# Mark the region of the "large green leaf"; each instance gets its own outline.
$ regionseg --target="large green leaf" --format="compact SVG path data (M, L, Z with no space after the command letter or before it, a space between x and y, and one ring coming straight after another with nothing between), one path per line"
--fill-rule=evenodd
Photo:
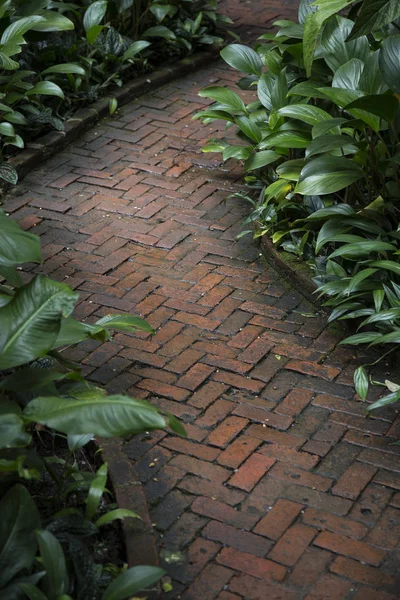
M303 132L299 131L281 130L280 132L271 135L266 138L259 144L259 148L263 150L274 147L281 148L287 148L291 149L296 148L306 148L310 142L310 136Z
M393 272L397 274L398 275L400 275L400 264L394 261L390 260L378 260L380 261L375 261L370 263L370 266L375 267Z
M62 64L54 65L45 69L41 74L44 75L52 73L61 74L76 74L84 76L86 72L80 65L73 63L64 63Z
M276 152L269 150L266 151L261 151L254 154L246 160L244 168L246 172L261 168L266 166L276 161L280 157Z
M57 381L61 381L65 379L73 379L80 380L83 378L78 373L70 372L62 372L56 369L48 368L41 368L30 366L28 367L24 367L15 371L11 374L0 381L0 388L8 391L17 392L37 391L46 387L50 384Z
M9 267L17 266L24 263L33 262L39 263L41 261L40 238L37 236L22 230L18 224L5 215L0 214L0 266Z
M138 54L140 52L151 45L151 43L147 41L143 40L139 40L137 41L132 43L127 49L124 53L122 57L122 61L125 61L132 58Z
M164 570L157 567L145 566L137 566L129 569L112 581L104 593L103 600L125 600L148 588L154 584L165 574Z
M43 17L43 20L35 24L32 28L34 31L47 32L52 32L69 31L74 29L74 23L69 19L60 13L59 12L47 10L41 13L41 17Z
M0 44L7 44L15 38L15 43L20 45L20 38L29 30L33 28L36 24L40 22L44 22L46 20L41 16L35 15L21 18L16 20L7 27L4 30L0 40Z
M369 112L382 118L391 123L393 122L399 109L399 102L394 95L386 94L381 94L379 95L370 95L361 97L345 106L345 110L348 111L352 109L361 109L367 112Z
M220 53L225 62L237 70L250 74L261 75L262 67L262 62L259 56L252 48L239 44L231 44L222 49Z
M369 385L368 376L363 366L360 366L355 370L354 375L354 381L355 389L360 398L365 401L368 393L368 389Z
M27 446L31 438L25 431L25 425L21 418L18 414L10 413L2 414L0 413L0 449L7 448L23 447Z
M18 174L15 168L5 162L0 162L0 179L1 179L13 185L16 185L18 181Z
M320 122L313 126L312 131L312 137L315 138L329 133L331 134L335 134L339 135L341 133L340 126L347 122L347 120L343 118L334 118L324 121Z
M354 144L355 140L347 135L324 135L314 138L306 149L306 156L308 158L317 154L328 153L335 151L342 150L346 154L357 152L358 148Z
M395 92L400 93L400 34L392 35L385 39L380 50L379 57L379 65L384 80L388 87Z
M231 91L223 87L213 86L202 89L199 93L200 97L210 98L214 100L220 104L219 108L223 110L227 108L236 111L242 112L246 112L246 108L241 98L235 92Z
M304 159L295 159L284 162L275 169L280 178L291 181L298 181L302 169L305 163Z
M340 247L336 250L330 255L330 259L339 256L343 256L362 257L369 254L371 252L378 252L378 253L390 251L394 251L396 248L395 246L386 242L375 240L367 241L358 241L354 243L346 244Z
M258 97L262 105L269 110L272 110L272 100L271 98L276 79L276 77L269 72L262 74L258 82L257 91Z
M129 434L133 434L156 429L164 428L166 424L165 420L155 407L146 402L119 395L109 396L92 396L87 399L81 398L77 399L53 397L42 397L36 398L29 403L23 413L25 419L34 422L38 422L67 434L93 434L100 437L119 437Z
M76 344L88 338L97 339L101 341L105 341L105 338L102 326L95 324L80 322L70 316L67 318L62 320L58 335L56 340L52 347L57 348Z
M21 485L17 484L4 495L0 503L0 590L23 569L30 569L34 560L37 546L34 530L40 526L40 518L36 505L26 488Z
M248 138L258 144L262 139L262 134L261 130L257 124L252 120L248 117L236 117L235 122L241 131Z
M302 121L310 125L314 125L322 121L329 120L331 119L331 115L325 111L315 106L310 105L306 104L294 104L296 105L291 105L281 108L277 111L277 115L291 118Z
M162 25L158 25L150 28L143 32L143 37L160 37L172 41L176 39L176 36L172 30L167 27Z
M334 205L324 208L318 210L307 217L307 220L314 220L324 218L329 218L337 216L338 217L345 215L354 215L355 213L354 209L350 205L344 204L334 204ZM346 226L345 222L342 223Z
M365 176L362 168L351 160L339 157L322 156L315 159L306 164L302 170L299 181L294 191L303 195L323 195L333 193L342 190Z
M359 85L360 78L364 68L364 63L360 60L356 58L352 58L347 62L340 66L336 71L333 78L332 83L332 87L338 88L342 88L348 90L357 90Z
M400 399L400 389L399 391L393 392L384 397L379 399L367 407L365 408L368 412L372 411L396 402Z
M78 296L69 286L54 281L38 275L28 284L18 290L12 300L5 306L0 309L0 369L6 369L21 365L44 355L51 349L57 338L62 318L68 316L72 311Z
M95 523L96 527L100 527L106 525L115 520L120 519L130 518L141 519L140 515L128 509L114 509L104 514L98 519L97 519Z
M154 330L149 323L142 318L130 315L119 314L117 315L107 315L96 321L95 325L103 328L107 330L113 330L129 332L133 332L137 330L143 331L149 333L154 333Z
M107 0L97 0L89 5L85 13L83 20L83 25L86 32L90 30L94 26L96 26L100 24L104 17L107 9Z
M31 89L26 92L26 96L37 95L47 95L56 96L64 99L64 93L60 87L56 84L52 82L48 81L40 81L34 85Z
M367 35L373 31L376 31L394 21L400 17L400 4L398 0L363 0L360 11L354 26L348 39L351 40L363 35Z
M60 543L50 531L46 530L38 530L36 534L38 541L42 563L46 573L40 584L44 589L49 600L55 600L60 597L68 591L68 574L66 562L63 550Z
M335 74L338 69L352 59L360 59L362 62L368 58L370 51L368 40L365 36L353 42L346 42L346 39L350 32L353 25L352 21L335 14L326 22L321 39L321 51L326 62Z
M91 484L87 495L86 502L86 512L85 514L87 519L92 520L95 516L99 506L101 498L106 490L106 486L108 473L107 463L104 463L97 471L95 476Z
M366 343L370 343L375 341L379 338L382 338L382 334L375 332L367 332L363 333L359 333L348 337L343 340L339 343L343 345L356 345Z

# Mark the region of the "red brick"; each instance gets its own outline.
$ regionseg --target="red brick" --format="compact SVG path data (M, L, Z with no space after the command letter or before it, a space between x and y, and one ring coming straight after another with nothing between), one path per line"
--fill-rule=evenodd
M261 441L246 435L242 435L231 443L226 450L225 450L218 456L218 461L221 465L233 468L237 468L250 454L252 454L261 443Z
M272 427L283 430L287 430L293 422L293 419L285 415L280 415L270 411L266 411L262 408L244 404L239 404L232 413L241 416L253 421L258 421L267 424Z
M349 443L372 449L380 450L384 452L393 454L400 455L400 446L391 444L389 440L379 437L375 435L369 435L362 432L352 430L346 433L345 440Z
M241 310L249 312L255 314L263 316L270 317L274 319L284 319L286 316L286 312L274 306L270 306L255 302L248 301L241 306Z
M232 410L235 405L231 402L226 400L218 399L208 408L201 418L197 419L196 425L202 427L209 427L215 425L220 421L226 417Z
M277 443L267 443L260 448L259 452L268 456L271 456L278 459L284 463L289 463L300 467L304 469L312 469L318 462L318 457L301 451L298 451L288 446L276 444Z
M215 400L229 388L226 385L212 381L205 384L198 390L196 391L188 401L189 404L198 408L205 408Z
M193 391L197 388L214 372L213 368L206 365L200 363L193 365L185 375L178 380L176 385Z
M208 443L214 445L221 447L225 446L235 437L247 426L248 422L247 420L238 417L230 416L223 421L217 428L212 431L208 437Z
M233 506L237 505L244 499L245 495L243 491L226 488L223 484L218 484L214 481L210 481L191 475L187 475L176 485L181 489L186 491L191 494L207 496L214 500L218 500Z
M239 551L233 548L224 548L218 556L217 558L217 562L225 566L233 569L253 576L260 579L264 579L267 581L282 581L285 577L287 569L278 564L266 559L256 557L251 554Z
M312 362L297 360L291 360L286 366L287 369L296 371L304 374L322 378L328 380L328 381L333 379L340 373L339 369L322 365Z
M369 588L363 587L359 589L354 597L353 596L354 600L398 600L398 595L389 593L382 590L381 591Z
M205 497L198 497L191 506L192 511L199 514L235 527L239 529L249 530L254 524L258 517L235 509L228 505L218 501Z
M339 556L335 560L331 565L330 570L335 573L361 583L380 587L384 584L389 586L395 584L396 578L383 570L363 564L355 560Z
M375 546L386 549L395 549L400 539L400 510L390 507L388 507L374 528L368 536L366 540L367 541Z
M313 588L311 593L307 594L304 600L345 600L352 587L352 583L339 578L334 575L324 574Z
M232 579L229 585L229 589L239 594L239 595L247 600L263 600L267 598L269 600L297 600L298 596L296 591L292 589L289 589L280 584L269 582L266 586L265 582L249 575L242 575ZM266 596L266 592L269 594Z
M246 325L243 329L236 334L228 344L230 346L237 348L242 349L246 348L249 344L259 336L262 331L262 328L250 325Z
M303 522L308 525L314 526L321 530L326 530L341 534L358 539L364 538L368 532L368 528L364 525L347 517L341 517L328 512L318 510L311 508L307 508L304 513L303 518Z
M171 450L181 453L191 455L202 460L213 461L217 458L219 451L218 449L212 448L204 444L197 444L180 437L168 437L161 440L161 445L170 449Z
M295 564L315 537L316 533L314 529L301 524L296 524L289 528L286 532L275 545L272 551L269 553L268 558L290 567Z
M309 440L302 448L303 451L309 453L322 457L326 456L326 455L332 448L331 444L327 442L320 441L314 440Z
M209 480L217 483L221 483L227 479L230 473L227 469L196 458L180 455L172 459L168 465L178 468L182 471L188 473L192 473Z
M138 383L136 387L142 388L151 392L155 394L169 398L181 402L187 398L189 394L186 390L154 380L150 379L145 379Z
M235 487L248 491L250 491L256 484L275 463L275 459L255 453L250 456L229 481L229 484Z
M195 315L184 312L179 312L175 314L174 319L182 323L189 325L193 325L201 329L212 331L219 325L218 321L203 316Z
M165 369L180 374L186 371L202 358L203 353L197 351L192 349L185 350L174 359L165 366Z
M313 391L298 388L291 391L280 404L276 407L275 412L293 417L301 413L301 412L311 401L313 397Z
M247 362L251 364L255 364L259 362L273 347L273 343L268 343L265 339L259 338L252 342L238 357L240 361Z
M230 386L255 392L259 392L263 389L264 385L262 382L256 381L252 379L224 371L221 371L214 374L213 379L217 381L225 383Z
M210 521L204 529L202 533L208 539L220 542L225 545L233 547L244 552L247 552L256 556L264 557L271 547L271 542L262 537L256 535L250 532L238 530L237 528L215 521Z
M303 508L303 505L283 499L279 499L276 503L263 519L258 523L254 529L254 532L258 534L263 535L273 540L278 540L298 516Z
M271 477L280 479L303 486L322 491L327 491L331 486L333 480L297 467L296 467L278 462L270 471L269 476Z
M340 478L337 483L332 489L332 493L340 496L354 500L358 497L377 472L377 468L370 465L355 462L350 466Z
M219 565L212 564L208 564L204 569L200 575L182 596L182 600L199 600L200 598L209 599L213 598L220 591L221 591L231 578L233 572Z
M289 583L300 588L310 586L314 584L325 570L327 566L331 561L332 556L331 553L325 551L314 547L308 547L305 551L293 569L288 579Z
M185 575L184 579L191 579L204 569L209 561L213 559L220 549L220 545L202 538L197 538L190 546L187 552L187 565L185 565ZM173 577L179 579L178 575Z
M345 556L347 556L374 566L379 566L385 556L385 552L375 548L366 543L354 540L339 534L327 532L322 532L313 543L317 546Z
M251 366L247 364L234 359L227 358L211 354L206 356L202 360L205 364L227 370L244 375L248 371L250 370Z
M306 442L306 438L298 436L294 436L288 433L284 432L280 432L275 430L270 427L259 425L253 425L247 430L248 435L264 440L270 443L275 443L280 445L289 447L293 448L297 448L301 446Z

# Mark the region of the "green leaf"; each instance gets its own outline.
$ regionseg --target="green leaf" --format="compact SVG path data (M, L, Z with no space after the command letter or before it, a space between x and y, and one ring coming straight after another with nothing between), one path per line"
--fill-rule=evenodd
M99 527L106 525L115 520L119 519L132 518L141 519L141 517L136 513L130 510L126 509L116 509L108 512L102 515L95 523L96 526Z
M33 31L46 32L52 32L69 31L74 29L74 23L69 19L63 15L58 12L48 10L42 13L43 20L35 24L32 28Z
M390 344L395 343L400 343L400 330L398 329L390 333L383 335L380 334L380 337L375 339L372 343L371 345L381 344L386 343Z
M400 5L398 0L363 0L357 19L349 37L348 40L353 40L362 35L367 35L374 31L378 30L398 19L400 16Z
M330 259L339 256L346 256L359 257L367 255L371 252L381 252L392 251L397 248L391 244L377 240L374 241L359 241L355 243L346 244L342 246L336 250L330 255ZM374 263L369 263L373 266L374 266Z
M100 325L79 322L72 317L67 318L62 320L57 338L52 348L57 348L76 344L88 338L99 339L104 342L105 338L103 334L103 327Z
M252 154L253 149L251 147L239 145L228 145L223 149L222 154L223 160L225 161L231 158L235 158L239 160L245 160L249 158Z
M378 289L380 290L374 290L373 292L373 296L375 308L375 311L378 312L380 311L382 306L385 295L384 290Z
M124 600L150 587L154 584L165 574L164 570L157 567L147 566L138 566L128 569L111 582L104 593L103 600Z
M115 98L111 98L109 102L109 114L112 116L116 111L118 107L118 102L116 98L114 97Z
M275 134L270 135L264 139L259 145L259 149L273 148L271 147L282 148L306 148L310 142L310 138L309 135L301 131L282 130Z
M107 0L97 0L89 5L89 6L85 12L83 20L83 25L86 32L87 32L94 26L98 26L104 18L107 8Z
M0 589L5 587L19 572L25 569L30 570L35 557L37 545L34 530L40 526L40 518L36 505L26 488L18 484L5 493L0 503L0 513L2 517L0 521Z
M246 108L241 98L236 93L229 90L223 87L213 86L201 90L198 95L201 97L210 98L216 101L222 105L220 108L224 110L227 108L233 110L246 113Z
M354 384L356 392L363 401L365 401L368 393L369 383L368 376L363 366L360 366L355 370L354 375Z
M323 121L331 119L331 115L325 111L315 106L310 105L306 104L294 104L296 105L291 105L280 108L277 112L278 115L295 119L299 120L311 125L314 125Z
M143 37L159 37L172 41L176 39L176 37L174 33L168 28L164 26L160 25L159 26L155 26L150 28L143 32Z
M257 91L258 97L262 105L269 110L272 110L272 100L271 98L276 79L269 71L260 77L257 87Z
M321 135L312 140L306 150L306 157L309 158L317 154L323 154L342 149L345 154L352 153L356 153L358 149L354 144L355 140L349 136L345 135Z
M398 391L390 394L376 401L367 407L365 409L369 412L396 402L400 399L400 391Z
M76 74L84 76L86 72L80 65L73 63L64 63L49 67L42 72L42 75L53 73L62 74Z
M369 317L363 322L361 326L363 326L372 323L376 323L387 321L393 321L400 318L400 307L391 308L377 313Z
M355 291L357 291L361 282L368 278L378 270L371 268L367 268L360 271L354 276L351 279L349 284L344 293L349 295Z
M0 382L0 389L16 392L36 391L41 389L56 381L60 381L67 378L73 379L77 379L81 378L78 374L62 372L55 369L46 369L31 367L24 367L24 368L17 370L7 377L3 378Z
M41 580L41 584L49 598L55 600L68 591L68 573L64 553L60 543L50 531L46 530L38 530L36 534L39 545L41 560L46 573L45 577Z
M13 127L12 124L11 124L7 122L0 122L0 135L5 136L15 136L15 132Z
M24 447L28 445L32 437L26 433L24 423L18 414L7 413L2 415L0 411L0 449L9 448Z
M195 114L192 118L193 120L195 119L214 120L219 119L234 122L234 116L229 113L225 111L219 110L207 110L205 111L201 111Z
M54 281L41 276L36 276L33 280L18 290L10 303L0 309L0 369L7 369L24 364L46 354L52 347L57 338L62 317L68 316L72 311L78 296L69 286Z
M29 90L26 93L27 96L36 95L47 95L56 96L64 99L64 94L61 88L56 84L52 82L48 81L42 81L37 83Z
M38 422L67 434L93 434L100 437L119 437L129 434L139 433L165 427L165 420L155 407L146 402L119 395L109 396L92 395L88 398L74 398L40 397L31 401L24 410L24 418L32 422Z
M103 328L107 330L112 330L130 332L134 332L138 330L154 334L154 329L143 319L135 316L120 314L122 315L108 315L96 321L95 325Z
M320 209L307 217L307 220L313 220L322 218L326 218L345 215L354 215L355 213L354 209L350 205L344 204L336 204L326 208ZM342 223L345 225L345 222Z
M382 337L382 334L377 332L367 332L363 333L359 333L346 338L338 343L343 344L350 345L356 345L366 343L370 343Z
M303 96L309 98L316 98L325 99L325 97L318 89L322 85L319 83L313 83L309 81L305 81L295 85L291 87L288 93L288 96L292 96L296 95Z
M356 58L353 58L347 62L339 67L336 71L333 78L332 83L332 87L337 88L342 88L348 90L357 90L359 85L360 78L364 68L364 63L360 60Z
M97 471L95 476L90 486L86 500L86 511L85 515L88 520L93 520L96 514L101 499L106 489L106 485L107 481L108 473L107 463L104 463Z
M41 263L40 238L21 229L17 223L8 217L0 214L0 266L5 267L13 267L25 263L32 262Z
M23 582L18 584L19 586L30 600L48 600L48 597L35 585L31 583L23 583Z
M68 444L68 448L72 453L77 451L87 444L93 439L94 436L91 432L90 434L78 435L74 435L72 434L68 435L67 440Z
M258 54L252 49L246 46L239 44L232 44L222 49L220 53L225 62L237 70L250 74L254 74L260 76L262 71L262 63Z
M18 174L15 168L8 164L4 162L3 162L1 163L0 164L0 179L1 179L13 185L16 185L18 181Z
M394 95L381 94L379 95L370 95L362 97L345 106L345 110L347 111L351 109L358 108L371 113L380 117L391 123L394 121L399 107L399 102Z
M370 266L391 271L399 275L400 273L400 264L390 260L378 260L380 261L375 261L370 263Z
M131 44L128 48L124 53L122 57L123 62L134 57L135 56L140 52L151 45L151 43L142 39Z
M91 45L93 45L102 31L103 31L104 27L103 25L94 25L86 32L86 36L87 42Z
M5 53L0 51L0 68L6 70L16 70L20 68L20 64L17 62L8 57Z
M266 166L276 161L280 156L276 152L269 150L265 151L261 151L254 154L249 158L245 161L244 169L246 172L261 168Z
M302 170L299 181L294 192L304 195L325 195L339 191L347 187L365 176L362 168L352 161L347 159L338 157L323 156L315 159L307 163Z
M400 93L400 62L399 58L400 54L400 34L392 35L385 39L379 53L379 66L384 80L390 89L397 93Z
M254 121L247 117L236 117L235 122L239 128L245 135L248 138L258 144L262 139L262 134L261 130L258 126Z
M28 30L32 29L34 25L40 22L44 22L46 20L41 16L35 15L17 19L7 27L4 30L0 40L0 44L4 45L10 42L15 38L18 45L21 43L20 39Z
M329 133L331 134L335 134L339 135L341 133L340 126L347 122L347 120L343 118L334 118L324 121L320 122L313 126L312 131L312 137L315 138Z

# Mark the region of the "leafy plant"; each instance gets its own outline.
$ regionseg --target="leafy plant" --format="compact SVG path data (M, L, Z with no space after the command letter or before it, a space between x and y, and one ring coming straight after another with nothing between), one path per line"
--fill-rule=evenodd
M111 339L112 331L134 332L138 330L152 333L152 327L140 318L125 314L105 316L93 323L78 322L71 315L79 295L68 286L39 275L25 283L16 267L26 262L41 262L39 237L23 231L0 210L0 275L5 281L0 287L0 476L2 483L0 538L0 596L9 600L27 597L32 600L52 600L60 597L85 599L122 600L155 583L164 572L151 567L136 567L122 572L115 578L112 569L99 563L93 555L99 529L116 520L127 518L139 518L135 512L112 506L107 486L107 464L101 465L95 473L80 469L82 450L95 436L118 437L169 427L185 436L185 430L173 416L161 412L148 402L123 395L108 396L105 391L85 380L78 365L63 357L62 349L89 338L103 342ZM61 449L57 454L52 449L54 443ZM35 504L34 495L40 502L40 508ZM43 446L52 450L43 453ZM40 490L34 486L40 480Z
M399 264L400 136L399 82L400 78L400 37L396 20L400 18L400 7L398 2L365 0L351 9L347 18L338 12L354 3L349 0L301 0L298 22L278 21L276 33L262 35L255 49L236 43L223 49L220 55L229 65L244 74L238 82L239 89L255 90L254 101L246 105L239 94L221 87L208 87L200 95L216 102L196 116L206 123L216 120L225 120L229 133L234 127L239 143L232 143L232 137L212 140L202 149L206 152L221 152L223 161L233 158L241 161L250 193L245 196L254 208L245 223L256 226L256 237L268 234L276 245L305 259L314 271L319 295L329 297L325 304L332 308L330 319L354 320L361 332L344 340L345 344L391 344L390 351L400 342L400 268ZM369 379L364 366L355 373L355 388L363 400L367 397ZM378 402L392 402L400 397L397 391Z

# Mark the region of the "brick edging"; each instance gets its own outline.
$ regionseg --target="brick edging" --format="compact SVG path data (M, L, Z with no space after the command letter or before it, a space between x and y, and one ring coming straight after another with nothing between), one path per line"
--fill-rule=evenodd
M143 94L202 67L219 58L219 46L214 46L209 50L196 53L189 57L180 60L168 67L163 67L122 86L109 95L105 96L87 107L79 109L73 116L64 122L65 131L52 131L27 144L26 148L8 160L8 164L16 169L20 180L44 160L58 152L97 123L100 119L109 116L109 103L112 98L116 98L119 107L124 105ZM4 192L12 186L1 180L0 185L0 191Z
M111 482L118 507L134 511L142 519L125 519L121 521L121 527L126 553L128 567L142 565L159 566L159 561L152 524L149 513L148 506L143 486L139 481L133 464L123 452L121 448L123 440L119 439L97 439L96 444L100 450L103 460L108 466L108 475ZM148 600L158 600L160 593L159 586L145 593Z

